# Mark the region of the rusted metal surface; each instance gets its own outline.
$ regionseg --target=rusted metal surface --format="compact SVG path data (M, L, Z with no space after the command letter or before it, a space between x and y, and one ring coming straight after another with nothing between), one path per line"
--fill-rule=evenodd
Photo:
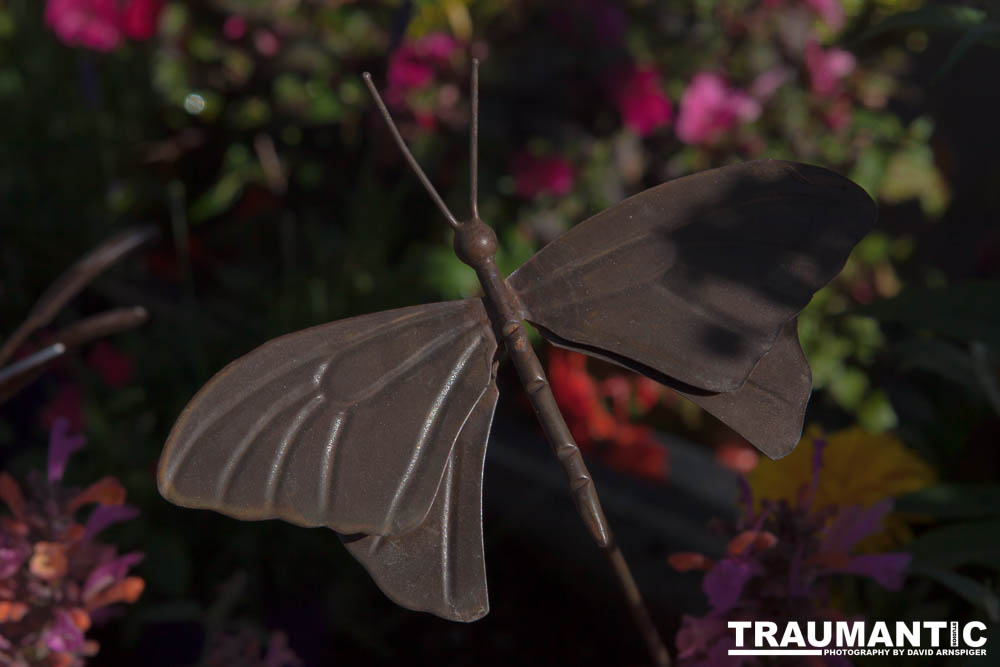
M654 663L667 666L669 658L612 534L585 463L558 408L541 365L526 337L522 321L531 320L555 343L607 358L667 383L735 428L770 456L784 455L798 438L812 380L795 329L795 315L842 266L850 250L875 219L875 206L858 186L824 169L778 161L752 162L705 172L648 190L588 220L547 246L506 281L494 262L497 243L493 230L477 217L474 120L472 133L471 220L459 222L411 155L367 74L365 78L402 152L455 232L455 252L477 272L485 298L406 308L323 325L274 340L226 367L186 407L167 441L158 475L161 493L176 504L213 509L243 519L283 518L294 523L332 527L389 597L405 606L460 621L476 620L488 612L481 526L482 463L496 399L494 372L501 342L510 356L546 436L564 470L574 502L595 543L605 552ZM473 106L478 104L473 68Z
M398 604L411 609L430 612L445 618L474 622L489 612L483 542L482 515L482 484L486 447L498 395L495 383L491 383L464 425L447 464L434 504L422 524L412 531L385 537L360 534L341 537L348 550L365 567L382 590Z
M212 509L240 519L280 518L302 526L325 526L344 534L396 535L418 527L430 510L457 437L477 402L491 383L496 342L480 299L411 307L348 319L299 331L271 341L224 368L190 401L169 436L158 471L158 484L162 495L182 506Z

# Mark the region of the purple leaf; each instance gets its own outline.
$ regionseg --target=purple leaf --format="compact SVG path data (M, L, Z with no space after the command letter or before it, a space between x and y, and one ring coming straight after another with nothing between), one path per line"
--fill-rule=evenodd
M888 590L900 590L905 576L905 571L911 560L911 554L903 552L861 555L852 557L846 567L830 571L870 577L875 580Z
M143 560L144 554L140 552L131 552L96 567L88 576L82 590L82 597L86 598L112 584L124 579L130 568Z
M90 515L87 520L81 540L86 541L93 539L96 535L109 526L115 523L131 519L139 515L139 509L128 505L99 505Z
M56 482L62 479L70 455L84 446L87 441L83 435L69 435L69 421L63 417L57 417L54 421L50 434L50 438L48 454L48 481Z
M821 549L825 553L835 553L848 554L864 538L881 530L884 517L888 515L892 508L892 499L886 499L867 508L858 506L850 506L844 507L840 510L827 530Z
M706 575L703 582L703 589L715 614L722 614L734 607L739 600L745 585L752 577L759 573L759 566L754 562L740 558L726 558L718 562Z

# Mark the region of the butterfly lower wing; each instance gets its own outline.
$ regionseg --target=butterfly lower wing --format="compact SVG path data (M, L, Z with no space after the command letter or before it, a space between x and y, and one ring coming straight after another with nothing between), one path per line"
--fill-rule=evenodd
M406 533L389 536L353 535L340 537L351 554L361 562L383 592L396 603L413 610L429 612L449 620L470 622L485 616L489 610L482 535L482 483L486 446L497 398L497 387L491 384L468 419L453 450L432 508L421 526Z
M491 381L496 342L482 301L471 299L393 310L317 326L270 341L221 370L187 405L171 432L160 461L157 481L162 495L179 505L212 509L242 519L280 518L304 526L325 526L342 533L395 534L416 528L429 511L458 434Z
M732 392L707 393L688 388L674 387L676 391L714 415L744 437L772 459L781 458L792 451L800 439L806 407L811 393L812 379L808 363L799 345L796 319L786 324L774 345L762 358L742 387Z
M854 244L871 228L877 213L874 204L861 188L845 178L819 167L769 160L727 166L671 181L632 197L579 224L541 250L507 279L524 306L525 318L562 343L588 351L606 350L626 365L654 370L661 375L709 392L728 392L740 388L777 339L782 327L807 304L814 292L838 274Z

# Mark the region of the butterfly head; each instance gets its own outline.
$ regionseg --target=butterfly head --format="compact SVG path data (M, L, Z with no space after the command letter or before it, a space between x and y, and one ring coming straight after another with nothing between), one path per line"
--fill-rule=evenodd
M475 217L463 223L455 229L454 244L454 249L460 260L474 268L486 261L493 258L497 250L497 237L491 228L478 218Z

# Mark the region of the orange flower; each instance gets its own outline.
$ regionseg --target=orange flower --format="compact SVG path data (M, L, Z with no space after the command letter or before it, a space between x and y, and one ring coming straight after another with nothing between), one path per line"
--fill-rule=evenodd
M0 499L6 503L16 518L23 519L26 512L25 501L17 482L7 471L0 472Z
M734 556L742 554L749 548L756 552L763 551L772 547L778 542L777 537L772 533L768 531L761 531L752 530L742 532L731 540L727 546L727 552L730 556Z
M87 609L93 610L118 602L134 603L143 592L145 585L143 578L131 576L106 588L89 598L86 602Z
M74 625L82 632L86 632L91 627L91 618L87 611L76 606L68 611Z
M46 542L37 542L34 547L34 551L29 563L29 569L32 574L45 581L55 581L65 576L68 569L68 562L65 545L60 543Z
M668 562L673 568L679 572L686 572L694 570L708 570L713 565L714 561L702 554L691 552L680 552L669 555Z
M71 513L83 506L90 503L97 503L105 505L120 505L124 503L126 495L125 489L116 478L108 476L92 484L68 502L67 509Z
M15 622L21 621L28 611L28 607L25 603L16 601L0 601L0 623Z

